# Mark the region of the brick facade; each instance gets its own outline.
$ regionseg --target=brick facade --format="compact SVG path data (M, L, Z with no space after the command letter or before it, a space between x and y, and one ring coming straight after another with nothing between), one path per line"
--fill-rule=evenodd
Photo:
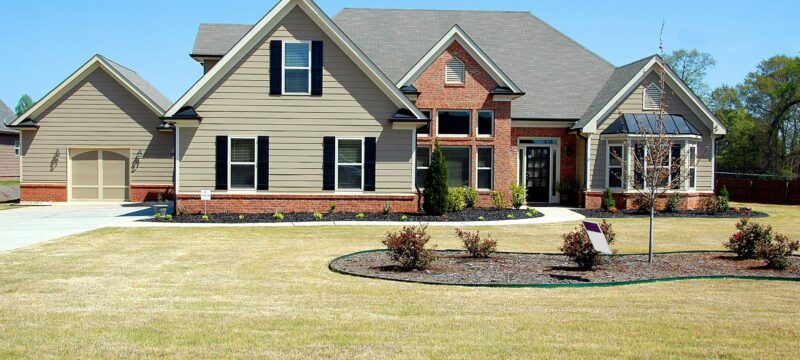
M257 213L272 213L279 211L284 213L303 212L327 212L332 203L336 203L336 212L382 212L386 203L392 206L392 212L417 212L417 195L308 195L254 194L214 194L211 201L201 201L199 195L178 194L176 204L176 209L191 214L198 214L207 213L211 214L224 212L252 214Z
M696 209L701 207L703 200L716 195L712 192L705 193L703 192L695 193L680 193L684 200L684 209ZM635 201L636 193L624 193L618 192L612 194L618 209L629 209L635 207ZM602 207L604 192L586 192L584 200L584 206L588 209L598 209ZM666 194L656 199L656 208L662 210L666 208L668 199L671 194Z
M68 197L66 184L22 184L20 184L20 201L25 202L66 202Z
M133 184L130 186L129 197L129 201L133 202L158 201L158 195L161 194L164 200L172 200L174 197L173 188L171 184Z
M537 137L560 138L560 143L559 155L560 157L560 181L573 181L578 183L577 174L577 135L573 133L567 128L513 128L511 131L511 138L512 144L517 144L520 138L533 137ZM515 167L518 161L518 152L515 152L514 161Z

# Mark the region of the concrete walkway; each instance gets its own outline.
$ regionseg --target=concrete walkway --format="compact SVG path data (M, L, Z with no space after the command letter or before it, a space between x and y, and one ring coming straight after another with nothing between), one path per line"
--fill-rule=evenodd
M302 222L235 224L197 223L131 222L126 222L114 225L118 227L135 227L154 228L177 227L289 227L298 226L307 227L330 226L400 226L420 224L434 227L443 226L456 227L479 226L509 226L543 224L579 221L585 218L584 216L572 211L567 208L553 207L535 208L541 212L544 216L538 218L492 221L448 222L431 222L427 223L417 222L401 222L349 221L327 222Z
M153 213L151 207L138 204L57 204L50 206L30 206L0 211L0 252L16 249L70 235L105 227L118 226L138 220L151 217Z

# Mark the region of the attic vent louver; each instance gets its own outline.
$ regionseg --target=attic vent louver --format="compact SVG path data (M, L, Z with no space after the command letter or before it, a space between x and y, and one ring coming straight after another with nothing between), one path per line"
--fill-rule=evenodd
M464 76L465 68L463 62L462 62L456 58L452 58L446 65L446 84L464 84Z
M661 89L655 83L651 83L645 90L643 97L643 110L659 110L661 104L662 96Z

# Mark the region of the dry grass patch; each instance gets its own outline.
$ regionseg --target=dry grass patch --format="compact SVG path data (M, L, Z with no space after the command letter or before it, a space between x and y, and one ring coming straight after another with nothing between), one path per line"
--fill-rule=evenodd
M240 357L297 358L440 358L625 357L629 358L682 357L791 358L800 350L800 319L800 286L796 283L731 280L717 281L703 280L591 289L486 289L417 285L348 277L327 271L329 260L354 251L377 248L384 233L395 228L347 227L303 228L103 229L0 255L0 358L78 357L83 358L133 357L215 358ZM657 250L722 249L721 244L734 230L735 219L657 219ZM500 241L498 251L558 251L560 235L576 224L482 228ZM646 219L612 220L618 235L617 248L626 253L646 250ZM761 220L794 237L800 237L799 207L756 206L774 216ZM431 228L433 240L440 248L455 248L460 245L451 228Z

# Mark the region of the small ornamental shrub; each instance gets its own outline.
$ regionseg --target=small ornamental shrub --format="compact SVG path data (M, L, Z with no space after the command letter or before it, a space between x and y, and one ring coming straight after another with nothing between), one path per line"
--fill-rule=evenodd
M387 233L383 241L384 244L390 252L392 259L400 263L401 268L408 270L418 269L423 270L437 258L434 250L425 248L430 239L430 237L427 233L427 227L408 226L403 227L401 231L394 233Z
M608 211L612 216L617 214L619 210L615 207L612 207L608 209Z
M360 213L355 216L357 220L363 220L365 219L365 215L364 213Z
M437 140L436 140L429 167L423 194L424 199L423 206L424 211L429 215L439 216L444 214L448 209L448 197L449 193L448 180L448 171L446 162Z
M392 211L392 205L388 203L383 205L383 211L384 215L387 215L391 213Z
M493 191L491 194L492 202L493 206L497 209L505 209L507 206L503 193L498 191Z
M173 219L173 215L169 214L168 213L165 217L166 220L168 221L172 221Z
M245 215L241 214L238 216L239 220L245 220L246 216L245 218Z
M400 218L401 221L405 221L404 222L409 220L409 217L406 215L402 215Z
M717 212L727 212L730 206L729 203L729 193L726 187L727 186L723 186L720 190L716 200Z
M744 207L746 208L741 208L739 212L743 215L743 216L748 217L752 216L752 209L748 208Z
M466 205L463 188L451 188L448 190L447 203L447 212L459 212L463 211Z
M513 214L507 214L506 218L510 220L515 219L515 215Z
M314 212L312 215L312 217L315 219L313 220L319 221L323 220L323 214L319 212Z
M328 211L329 215L330 213L331 215L336 213L337 205L335 202L334 203L330 203Z
M737 232L730 237L728 242L724 244L725 247L737 254L740 258L747 259L755 259L757 255L756 251L760 244L768 244L772 242L773 238L773 230L771 226L764 226L747 218L743 218L736 224Z
M532 218L536 216L537 212L536 214L535 210L531 210L533 211L528 211L526 214L526 215L528 218Z
M200 218L204 221L209 221L209 217L208 215L204 215Z
M667 211L672 213L676 213L680 211L680 210L683 206L685 200L680 193L675 193L671 195L670 195L668 199L667 206Z
M717 199L714 197L706 197L700 201L700 208L704 213L709 214L715 214L717 213L719 208L718 207Z
M602 209L608 210L616 207L615 201L612 193L611 189L607 189L604 194L602 207L604 208Z
M284 216L280 211L276 211L273 215L272 217L274 221L281 222L284 220Z
M455 229L456 234L461 240L465 248L473 258L487 258L496 251L497 243L490 235L482 238L479 231L474 233L458 229Z
M586 231L583 227L576 227L574 231L567 233L562 236L564 242L561 248L562 252L577 264L580 269L585 270L590 270L595 266L600 264L602 259L601 254L596 251L593 246ZM609 245L613 244L616 235L611 224L603 220L601 224L601 230L605 235Z
M768 268L782 270L791 265L790 258L794 252L800 250L800 244L797 240L793 240L782 234L776 233L771 243L761 243L756 246L756 255L761 259L766 260Z
M527 197L527 188L523 185L516 184L512 184L510 189L512 193L512 206L516 209L520 209L526 203Z
M186 207L184 206L180 207L179 206L177 213L178 216L182 216L186 214L188 211Z
M486 218L483 216L479 216L478 219L480 221L486 221Z
M462 188L464 200L467 208L474 208L476 205L478 200L479 194L477 190L473 188L466 186Z
M161 217L160 212L159 214L158 212L154 214L154 218L155 220L159 220Z
M637 193L634 197L632 202L633 208L639 213L650 213L650 201L649 197L645 194Z

